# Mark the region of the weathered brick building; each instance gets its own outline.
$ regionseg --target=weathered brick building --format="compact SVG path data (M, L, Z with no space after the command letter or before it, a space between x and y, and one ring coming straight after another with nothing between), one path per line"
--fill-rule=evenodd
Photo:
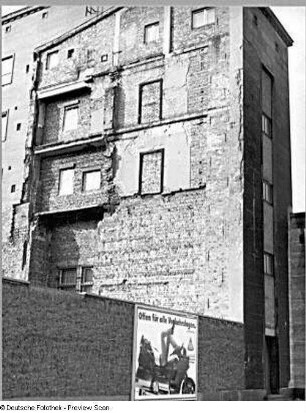
M86 6L72 6L68 8L61 6L27 6L2 16L2 47L1 51L2 63L2 191L2 237L4 260L4 273L13 276L18 273L18 277L23 277L20 272L23 251L22 238L22 230L19 219L20 203L22 195L25 149L30 98L30 91L33 85L33 50L40 44L52 38L93 17L99 9ZM15 232L13 240L11 234L12 228L19 228L19 237Z
M23 277L35 285L95 293L108 297L126 299L244 323L245 388L275 391L289 384L288 286L288 209L291 205L291 178L287 49L293 42L269 8L211 7L166 7L113 7L94 19L35 49L35 71L26 144L25 173L22 202L16 207L11 238L18 237L22 228L22 266L9 263L5 274ZM10 245L8 253L15 254Z

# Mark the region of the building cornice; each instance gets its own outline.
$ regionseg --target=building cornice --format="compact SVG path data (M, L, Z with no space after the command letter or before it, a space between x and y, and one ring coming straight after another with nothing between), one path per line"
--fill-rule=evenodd
M13 12L9 13L1 18L2 24L3 25L14 21L18 19L26 17L31 14L38 12L42 10L51 7L49 6L28 6Z
M283 40L287 47L289 47L293 45L293 40L278 19L271 9L268 7L259 7L259 9L264 15L281 38Z

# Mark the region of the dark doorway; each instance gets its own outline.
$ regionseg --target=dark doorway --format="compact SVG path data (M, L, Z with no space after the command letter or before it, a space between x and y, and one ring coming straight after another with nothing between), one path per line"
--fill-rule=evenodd
M266 336L266 381L268 394L269 393L275 394L279 392L279 364L278 343L277 338L270 336Z

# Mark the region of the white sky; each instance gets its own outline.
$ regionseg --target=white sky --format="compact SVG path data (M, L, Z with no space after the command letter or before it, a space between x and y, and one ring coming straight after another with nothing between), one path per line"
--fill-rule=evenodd
M289 71L290 93L291 136L292 166L293 212L305 211L305 115L306 111L305 102L305 11L305 7L292 7L285 6L281 7L271 7L271 8L295 42L289 49ZM6 14L24 6L4 6L1 13Z

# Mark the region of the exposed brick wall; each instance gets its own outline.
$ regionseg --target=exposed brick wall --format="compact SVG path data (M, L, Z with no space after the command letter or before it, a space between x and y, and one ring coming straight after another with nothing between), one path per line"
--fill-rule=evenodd
M112 65L113 40L115 23L115 16L112 15L85 30L66 40L62 43L42 53L41 76L40 87L45 87L64 82L80 79L88 69L98 72L106 71L110 69ZM47 54L54 50L59 50L59 64L50 70L46 70L46 66ZM68 49L74 48L74 56L70 59L67 58ZM107 54L108 58L105 62L101 62L101 56Z
M192 7L173 7L172 18L173 32L172 36L173 50L183 50L201 43L205 44L210 37L222 35L229 32L229 22L228 17L229 11L229 7L220 7L216 8L216 24L210 24L192 30L191 19L191 14L192 10L196 10L201 8L201 6L194 6Z
M67 97L63 99L48 103L46 107L43 144L46 144L58 141L65 141L75 140L79 138L88 136L90 132L91 118L91 112L94 108L88 95L78 95L77 97L73 96ZM69 107L70 103L75 103L78 107L78 124L76 129L68 131L64 131L63 128L65 111L65 107Z
M226 217L230 209L223 213L217 208L208 216L203 213L207 210L206 190L201 190L165 196L158 195L144 198L137 197L125 198L112 214L105 213L101 221L80 220L76 222L54 222L50 247L52 267L48 273L51 286L57 287L58 268L65 268L77 265L92 265L94 277L93 292L113 297L158 305L210 315L228 318L232 318L232 310L230 306L230 280L231 262L228 257L234 258L241 247L238 237L234 242L230 224ZM237 207L234 205L232 216ZM236 220L234 227L240 224Z
M290 387L299 388L305 388L305 213L290 214L289 235L289 301L290 323L290 381Z
M163 19L164 11L164 7L139 7L135 8L131 8L122 14L120 24L120 48L121 52L119 58L119 64L123 65L129 63L150 57L162 53L163 49L163 31L164 23ZM145 25L158 22L159 22L159 37L158 41L147 44L144 43L144 39Z
M103 297L81 296L76 294L34 287L21 283L12 282L4 279L3 290L3 399L26 399L31 400L38 398L45 400L52 398L59 400L83 396L87 399L97 396L105 400L115 396L122 400L129 400L131 392L132 368L134 303L112 300ZM244 389L243 368L243 325L236 323L232 323L221 320L199 317L198 373L199 398L218 400L220 390Z
M84 151L80 154L69 154L47 158L41 161L41 166L39 188L41 192L40 199L38 206L38 211L53 211L58 210L71 209L100 204L107 203L108 199L108 193L111 188L110 178L112 171L112 147L106 151L101 148ZM68 167L74 167L74 193L70 195L58 195L60 170ZM87 170L96 170L97 168L101 170L102 189L84 192L82 187L83 181L83 173Z

